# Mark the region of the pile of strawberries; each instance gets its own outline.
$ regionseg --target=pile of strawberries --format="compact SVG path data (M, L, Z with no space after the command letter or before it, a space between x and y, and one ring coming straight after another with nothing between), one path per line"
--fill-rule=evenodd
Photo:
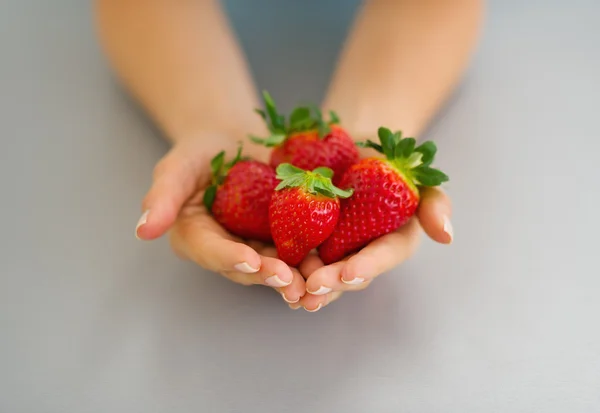
M212 161L212 184L205 192L204 203L217 221L230 232L242 238L275 243L280 259L294 268L315 248L325 264L333 263L359 250L373 240L400 228L415 214L420 200L419 188L425 186L438 186L449 179L444 173L431 167L436 153L436 145L429 140L416 147L415 139L382 127L378 131L379 144L371 140L357 144L341 126L337 115L332 111L327 121L317 108L304 106L296 108L287 118L278 112L272 99L267 92L263 94L266 110L255 110L267 123L270 136L263 138L250 137L252 141L272 148L269 164L242 157L241 146L234 159L225 163L225 153L221 152ZM384 156L360 159L357 146L373 148Z

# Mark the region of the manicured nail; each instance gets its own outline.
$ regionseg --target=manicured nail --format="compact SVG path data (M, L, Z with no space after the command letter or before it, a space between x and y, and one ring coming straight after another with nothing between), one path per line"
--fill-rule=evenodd
M361 277L355 277L354 279L350 280L346 280L343 278L342 277L342 282L348 285L359 285L363 283L364 283L365 279Z
M307 292L313 295L324 295L332 291L332 289L328 287L322 286L318 288L320 289L313 292L307 290Z
M451 243L453 240L453 228L449 218L446 216L444 216L443 219L443 230L449 237Z
M249 273L255 273L259 271L259 268L254 268L250 266L247 262L244 262L234 265L234 267L239 272L251 274Z
M284 287L290 284L291 282L292 281L286 282L285 282L278 277L276 274L265 279L265 284L272 287L278 287L276 288Z
M305 307L304 309L308 312L314 313L315 312L319 311L322 307L323 306L322 303L319 303L317 307L314 309L310 310Z
M140 239L139 235L138 237L138 232L139 228L146 224L149 212L150 212L150 210L146 210L141 216L136 226L135 233L136 238Z
M290 309L295 310L297 310L302 307L302 306L295 303L292 303L288 305Z
M284 301L288 303L289 304L294 304L299 302L300 301L300 297L295 300L296 301L290 300L288 299L284 293L281 294L281 295ZM293 309L296 309L300 307L297 307Z

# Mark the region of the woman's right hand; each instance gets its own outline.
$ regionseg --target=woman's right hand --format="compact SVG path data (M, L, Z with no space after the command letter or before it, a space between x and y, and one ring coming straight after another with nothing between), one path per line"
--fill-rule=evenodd
M202 203L203 193L210 181L210 161L220 150L226 150L229 157L235 154L237 143L233 139L215 134L206 134L176 144L170 151L155 167L152 186L142 202L142 215L136 228L136 235L139 239L148 240L156 239L169 231L171 244L176 254L185 259L190 259L205 269L216 272L237 283L245 285L266 285L278 291L286 302L296 304L305 293L305 281L299 272L278 259L275 247L257 242L241 240L229 233L215 221ZM267 153L265 149L254 145L247 145L244 149L244 154L259 160L265 160Z

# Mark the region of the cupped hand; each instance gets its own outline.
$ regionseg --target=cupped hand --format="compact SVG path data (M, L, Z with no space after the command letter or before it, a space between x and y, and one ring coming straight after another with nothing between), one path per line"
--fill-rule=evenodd
M290 304L292 309L303 308L310 312L315 312L339 298L344 292L362 290L371 284L376 277L389 271L410 257L416 250L419 244L421 229L432 239L439 243L448 244L452 242L453 233L450 222L451 210L451 203L449 198L444 192L437 188L424 188L421 193L421 201L415 217L397 231L386 235L377 239L355 254L339 262L325 266L316 254L309 256L299 267L300 271L306 278L306 293L299 302Z
M204 190L210 182L210 159L224 148L229 156L235 155L237 142L227 137L215 135L204 135L193 139L177 143L171 150L155 167L152 186L142 202L143 213L136 228L136 236L143 240L154 240L169 231L171 244L176 254L182 258L191 260L208 270L218 273L235 282L244 285L264 285L273 288L280 293L285 301L291 304L298 302L305 293L305 280L296 269L293 269L277 258L275 247L257 242L243 240L230 234L214 220L203 204L202 199ZM265 149L251 145L244 148L244 154L263 161L266 156Z

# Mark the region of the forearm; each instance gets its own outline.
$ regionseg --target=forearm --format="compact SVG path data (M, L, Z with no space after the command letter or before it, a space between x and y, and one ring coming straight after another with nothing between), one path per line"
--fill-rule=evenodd
M482 0L372 0L367 2L357 19L353 30L344 49L323 106L334 109L340 114L345 126L358 138L373 136L379 126L386 126L409 135L419 135L456 85L465 69L477 40L482 12Z
M96 0L97 21L101 42L108 57L117 74L125 86L147 111L169 139L174 142L205 132L215 131L236 134L245 134L262 127L260 120L253 112L253 108L258 107L257 96L240 49L216 0Z

